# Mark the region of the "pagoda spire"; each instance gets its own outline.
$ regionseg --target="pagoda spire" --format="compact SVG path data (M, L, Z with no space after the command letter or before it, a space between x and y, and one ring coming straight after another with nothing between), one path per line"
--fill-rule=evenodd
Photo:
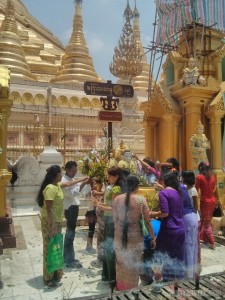
M52 82L68 84L75 82L96 81L101 81L97 74L94 68L92 59L89 55L89 51L86 42L83 31L82 0L75 0L75 14L73 22L73 31L71 35L70 40L65 50L65 53L62 58L61 65L55 77L50 81Z
M142 66L141 61L140 50L133 35L132 25L133 13L130 7L129 0L127 0L127 5L124 12L124 24L120 38L117 46L115 47L112 61L110 65L110 72L115 76L120 78L118 82L126 82L126 81L130 83L131 79L139 75L142 71Z
M18 30L16 21L15 16L15 11L14 4L13 0L7 0L5 11L5 17L1 24L0 31L0 64L5 65L9 67L12 78L21 78L25 80L36 80L36 76L32 74L27 63L24 52L22 46L21 40L18 34Z
M148 63L147 62L147 58L145 54L143 46L141 40L141 34L139 20L140 15L136 5L136 0L135 2L135 6L133 12L133 19L134 17L133 24L133 37L135 40L140 50L141 57L142 57L141 61L142 65L142 70L141 74L137 76L132 79L132 84L135 90L143 90L147 93L149 82L149 71L150 67Z

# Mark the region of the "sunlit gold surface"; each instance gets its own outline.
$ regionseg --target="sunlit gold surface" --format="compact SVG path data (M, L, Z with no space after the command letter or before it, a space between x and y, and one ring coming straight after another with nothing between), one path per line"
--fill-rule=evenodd
M69 43L65 49L65 53L62 58L61 66L58 71L56 77L51 80L51 82L64 83L70 83L76 81L76 82L93 81L100 81L93 65L92 59L89 55L89 53L84 36L83 29L83 23L82 14L81 1L76 1L76 12L74 17L73 26L73 31Z
M141 74L142 70L142 62L141 64L142 57L140 44L136 38L136 34L133 34L133 30L132 26L131 21L133 14L128 1L126 8L124 12L125 23L117 47L115 48L112 62L110 66L110 72L115 76L120 78L124 78L124 79L137 76Z
M1 25L0 32L0 64L6 65L10 68L11 76L18 77L31 80L35 80L36 76L31 73L25 57L20 38L18 34L17 26L15 18L15 14L14 5L12 0L8 0L7 3L5 17Z
M6 66L1 66L0 69L0 145L2 152L0 155L0 217L6 217L6 187L8 183L11 178L11 173L7 169L6 159L7 147L7 133L8 119L10 111L12 105L12 101L8 99L9 95L9 81L10 77L9 74L9 70Z
M134 17L133 28L133 34L135 37L136 42L140 50L142 69L142 70L141 74L133 78L132 83L134 90L142 90L147 92L148 87L149 83L149 69L150 67L148 63L147 62L147 58L144 52L144 49L141 40L140 33L139 14L138 10L135 3L135 8L133 13Z

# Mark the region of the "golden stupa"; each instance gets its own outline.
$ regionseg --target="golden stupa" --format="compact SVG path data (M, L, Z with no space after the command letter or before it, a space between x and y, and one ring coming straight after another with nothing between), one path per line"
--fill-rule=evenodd
M89 55L88 47L87 46L84 35L83 30L82 7L81 8L82 2L81 0L76 0L76 11L73 22L73 31L69 42L65 50L65 54L62 56L62 60L61 65L57 73L56 77L52 78L50 82L65 83L70 84L75 81L75 82L96 81L101 81L97 74L94 68L93 64L92 59Z
M135 91L141 96L146 96L149 84L149 80L150 68L149 64L147 62L147 58L145 54L140 35L141 31L140 29L139 18L139 12L135 2L135 7L133 13L134 18L133 25L133 35L135 36L135 40L140 50L142 58L141 60L142 66L142 70L141 74L137 76L132 79L132 85Z
M5 17L1 24L0 31L0 64L8 66L10 70L11 76L18 78L22 78L26 80L36 80L36 75L32 74L26 60L24 51L23 50L21 40L18 34L18 30L16 21L15 16L15 12L14 5L12 0L7 1Z

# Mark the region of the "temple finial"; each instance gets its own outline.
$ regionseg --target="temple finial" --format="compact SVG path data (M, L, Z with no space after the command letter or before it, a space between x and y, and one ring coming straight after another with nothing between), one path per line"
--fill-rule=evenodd
M50 80L53 82L71 84L71 82L97 81L100 81L100 79L96 72L94 68L92 59L89 54L89 52L84 35L83 28L83 24L82 9L81 5L84 0L75 0L75 13L73 23L73 30L68 44L65 50L65 55L63 55L61 65L55 77Z

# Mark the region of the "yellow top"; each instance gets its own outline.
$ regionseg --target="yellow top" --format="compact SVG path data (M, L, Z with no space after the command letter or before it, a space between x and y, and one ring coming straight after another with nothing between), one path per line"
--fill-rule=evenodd
M43 192L44 198L44 205L42 208L41 212L41 216L42 218L46 218L48 217L45 200L52 201L53 201L53 213L55 221L56 222L62 222L63 218L63 198L64 200L63 192L59 184L56 185L50 184L48 185L47 185Z

